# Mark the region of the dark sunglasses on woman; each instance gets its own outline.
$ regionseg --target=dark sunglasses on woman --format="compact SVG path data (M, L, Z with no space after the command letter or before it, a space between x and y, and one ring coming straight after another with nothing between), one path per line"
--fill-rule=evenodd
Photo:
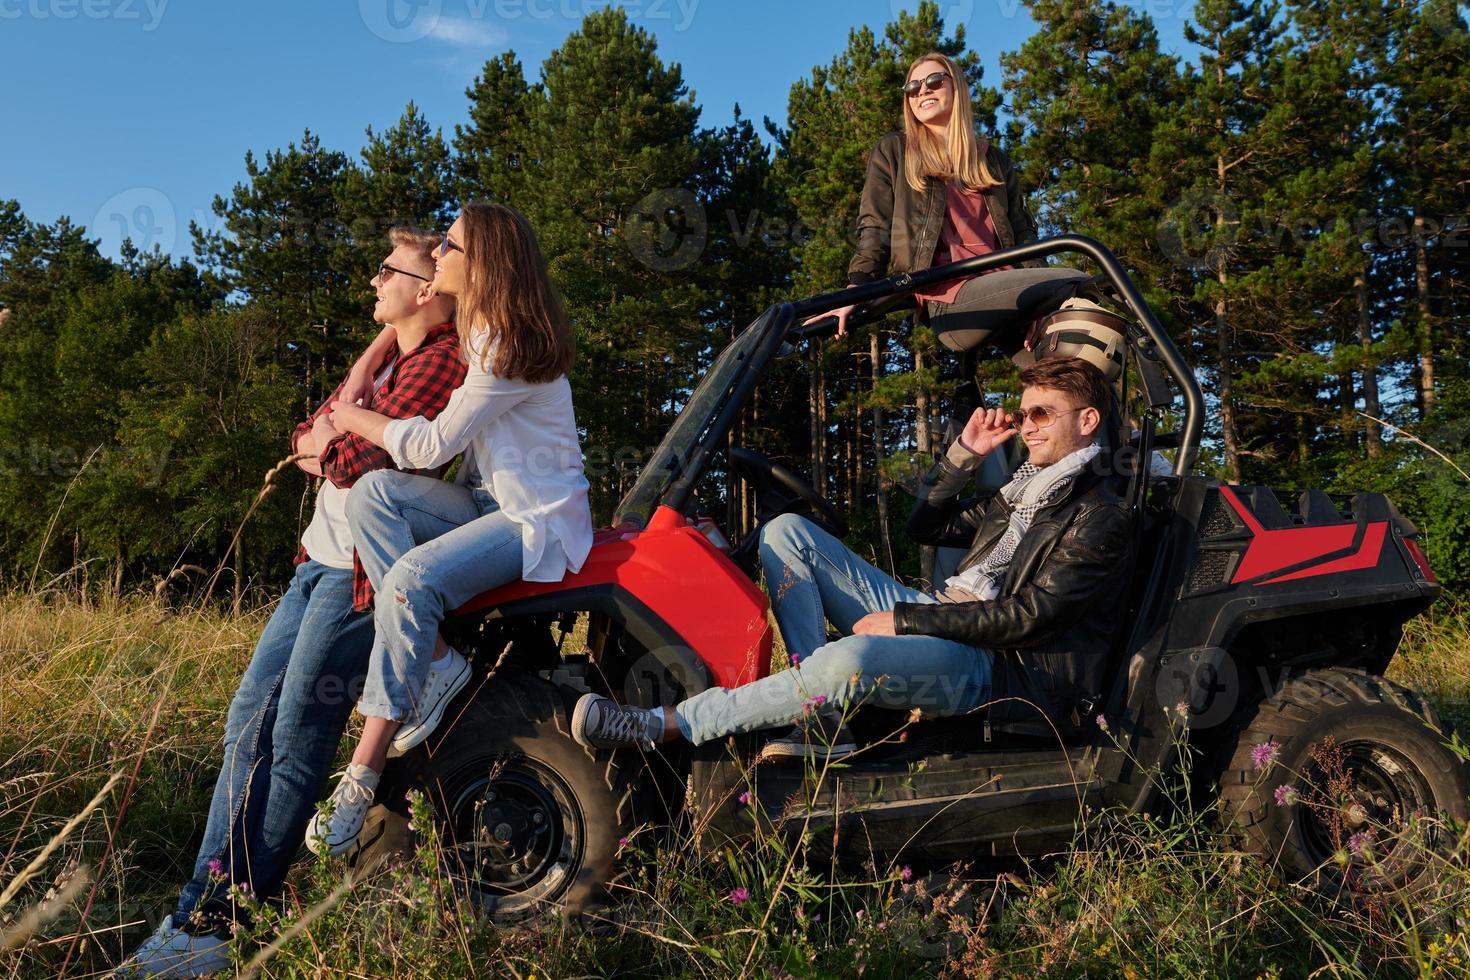
M453 241L446 235L441 244L438 250L438 254L441 258L447 255L450 250L464 252L463 247Z
M926 92L938 91L950 77L946 72L941 71L932 73L922 79L912 79L905 83L902 88L904 93L911 97L919 93L922 89Z

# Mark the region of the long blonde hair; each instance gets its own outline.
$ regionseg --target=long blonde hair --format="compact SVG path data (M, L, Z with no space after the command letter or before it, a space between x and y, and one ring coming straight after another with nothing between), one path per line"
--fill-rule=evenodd
M477 347L482 367L503 378L545 383L569 372L575 352L571 328L549 276L547 266L531 226L519 212L500 204L470 203L462 207L466 275L456 319L463 354L467 362ZM479 331L489 329L483 344L471 338ZM485 363L493 348L493 365Z
M938 137L914 115L911 98L904 94L903 99L905 146L904 168L906 181L914 190L922 192L929 177L957 183L967 190L976 192L1003 183L990 171L975 134L968 80L952 59L940 52L930 52L915 59L908 67L904 76L906 81L917 66L925 62L936 62L942 65L948 74L954 91L952 109L943 139Z

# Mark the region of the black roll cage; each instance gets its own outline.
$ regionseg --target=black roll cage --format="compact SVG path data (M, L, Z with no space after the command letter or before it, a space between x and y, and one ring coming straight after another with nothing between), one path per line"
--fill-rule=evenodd
M804 321L855 303L859 308L849 320L850 324L877 318L893 306L878 301L912 294L918 288L1058 254L1076 252L1092 259L1154 346L1154 352L1183 395L1184 409L1174 476L1186 476L1192 469L1198 452L1204 417L1204 397L1192 371L1113 253L1094 238L1078 235L1058 236L913 273L906 273L797 301L776 304L766 309L748 329L764 331L751 359L721 400L710 424L704 429L661 498L661 504L683 513L709 463L773 359L785 345L832 334L837 329L835 316L803 326Z

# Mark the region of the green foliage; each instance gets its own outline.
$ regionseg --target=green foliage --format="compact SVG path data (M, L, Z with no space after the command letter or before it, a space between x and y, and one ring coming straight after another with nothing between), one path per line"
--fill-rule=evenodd
M36 226L9 200L0 207L0 578L28 582L74 571L112 589L146 586L181 563L217 569L295 423L322 399L372 332L367 283L393 223L442 228L465 198L505 200L531 217L573 320L580 349L572 378L597 519L605 519L720 347L771 302L842 287L868 152L901 122L898 87L909 60L932 48L953 55L967 74L979 131L994 137L1000 100L961 25L947 27L934 0L879 26L861 27L790 88L787 129L734 112L727 124L706 124L679 67L617 7L591 13L528 78L515 51L490 58L466 90L469 117L448 142L411 101L392 128L367 132L359 154L324 146L310 130L285 147L245 155L246 178L215 202L217 229L193 228L199 265L131 251L113 263L69 220ZM1374 0L1207 0L1191 10L1192 55L1182 60L1163 53L1147 13L1103 0L1031 0L1036 34L1000 59L1008 107L1004 147L1018 163L1044 230L1093 234L1118 253L1197 369L1210 401L1201 471L1278 486L1386 490L1422 528L1431 560L1456 590L1470 582L1462 493L1444 461L1386 426L1401 426L1464 463L1466 271L1463 101L1470 90L1470 30L1450 0L1403 4ZM899 317L781 360L729 437L794 466L853 518L855 544L874 554L908 553L900 531L906 460L941 449L960 366L923 325ZM307 500L296 470L286 470L240 537L247 576L270 588L284 581ZM717 459L700 499L738 539L757 519L748 493ZM991 402L1014 391L1013 372L982 357L978 379Z

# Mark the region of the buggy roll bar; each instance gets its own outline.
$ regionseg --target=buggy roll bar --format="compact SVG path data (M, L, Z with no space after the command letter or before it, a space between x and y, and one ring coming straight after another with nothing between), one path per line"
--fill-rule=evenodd
M1066 252L1081 253L1096 262L1157 349L1159 355L1184 397L1184 415L1174 476L1188 475L1195 461L1203 428L1204 400L1197 381L1182 356L1113 253L1094 238L1078 235L1058 236L912 273L906 273L791 303L793 318L797 322L853 304L861 306L848 321L854 323L876 318L878 306L893 308L880 302L890 297L910 294L917 288L970 276L992 269ZM834 332L837 318L833 317L791 329L785 338L795 342Z
M1096 262L1143 328L1184 396L1185 410L1174 474L1183 477L1193 468L1203 425L1204 399L1197 382L1179 351L1109 249L1090 237L1067 234L917 272L901 274L843 290L770 306L746 329L761 331L750 361L722 397L717 412L691 448L686 459L666 461L675 472L657 502L681 513L688 504L711 456L724 439L769 364L788 341L796 342L835 332L836 317L828 317L805 326L800 321L852 304L862 306L848 322L864 322L901 305L884 301L909 295L917 288L979 273L998 267L1067 252L1081 253Z

